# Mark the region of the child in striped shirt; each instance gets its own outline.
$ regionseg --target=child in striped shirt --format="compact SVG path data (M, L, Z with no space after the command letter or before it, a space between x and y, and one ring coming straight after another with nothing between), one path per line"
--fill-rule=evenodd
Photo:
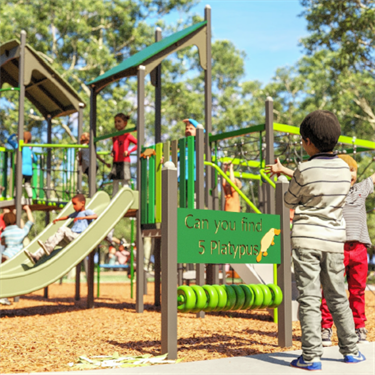
M366 317L365 312L365 291L368 268L367 249L372 246L367 227L367 219L365 202L367 197L374 192L375 174L356 184L358 166L355 160L351 156L343 154L338 156L347 163L350 169L351 177L351 187L346 198L346 203L343 210L343 214L346 224L346 241L344 247L344 259L345 271L347 278L349 293L349 302L353 315L355 327L358 338L358 343L367 343L367 332L365 326ZM326 299L323 296L321 305L322 319L322 342L323 346L331 346L332 329L333 321L332 316L327 305Z
M294 172L278 163L267 167L267 171L273 174L282 173L293 178L284 197L284 202L287 207L295 210L291 240L296 282L299 293L298 301L301 329L302 355L291 362L291 366L307 370L321 370L321 363L320 359L323 354L321 331L321 314L320 310L321 284L337 329L340 351L344 355L344 363L356 363L364 361L365 357L359 352L353 319L346 293L344 282L344 245L346 238L343 211L346 196L350 187L350 170L346 163L333 154L333 150L339 138L341 131L340 125L335 115L329 111L317 110L306 116L300 127L303 147L310 157L308 161L298 165Z

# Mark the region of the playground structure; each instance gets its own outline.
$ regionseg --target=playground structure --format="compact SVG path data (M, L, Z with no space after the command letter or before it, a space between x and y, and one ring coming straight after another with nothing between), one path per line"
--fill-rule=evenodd
M21 41L12 40L0 46L1 64L1 86L6 83L14 87L10 89L1 89L1 91L16 91L19 95L18 133L19 147L14 152L4 149L0 149L2 176L2 183L5 188L0 204L2 208L15 206L17 213L17 222L19 226L21 215L22 177L22 149L24 121L24 103L25 97L33 104L47 121L47 143L51 146L39 155L39 170L33 176L33 199L35 195L37 207L32 208L49 211L67 203L70 192L66 187L71 178L71 163L72 155L66 150L61 158L62 174L56 179L61 186L60 193L50 202L52 188L51 187L52 158L51 147L60 147L52 144L52 120L56 117L69 115L78 112L78 121L79 137L82 132L84 102L72 87L30 46L26 44L26 33L21 31ZM81 175L77 174L77 187L81 184ZM15 186L15 200L12 199ZM19 161L15 164L15 159Z
M79 239L31 269L22 253L0 267L0 297L20 295L46 286L80 263L84 257L89 256L88 292L87 307L94 307L94 249L109 231L126 213L136 217L137 271L136 296L136 312L143 313L144 273L142 236L155 237L155 302L160 305L160 273L163 277L162 334L162 353L169 353L169 358L177 358L177 285L182 283L180 270L178 278L176 272L180 249L178 241L178 209L220 211L219 190L219 176L226 178L220 170L219 163L228 160L226 154L220 155L219 141L235 137L243 137L253 133L259 135L259 160L244 161L237 158L229 158L232 163L260 170L266 165L274 162L275 131L297 135L300 129L292 126L273 123L273 100L267 97L265 124L215 135L211 135L211 32L210 7L205 8L205 21L185 29L162 40L160 30L155 33L157 42L136 54L88 84L91 88L90 109L90 168L89 183L90 207L100 216ZM139 145L137 153L137 190L122 189L109 205L109 197L102 192L97 192L96 165L96 142L120 134L120 132L98 137L96 130L96 97L104 87L122 78L136 75L138 80L137 104L137 133ZM161 143L161 61L171 53L193 44L198 46L201 67L205 70L205 132L198 128L196 139L192 137ZM232 263L246 284L278 284L284 296L281 303L262 302L258 307L278 305L279 346L289 346L291 342L291 324L292 318L289 219L289 211L283 207L283 195L287 188L287 182L280 178L276 184L265 176L263 172L246 174L236 171L236 177L250 178L259 182L261 211L248 199L249 206L258 214L278 215L280 219L280 235L277 239L280 261L253 265L246 263ZM155 112L155 146L144 147L144 80L147 73L151 74L156 93ZM34 186L36 197L46 209L54 209L53 201L43 200L41 193L50 199L51 141L48 138L47 152L44 156L47 165L42 185L40 174L35 177L40 185ZM12 192L15 180L17 213L20 211L22 191L20 169L21 162L14 168L14 153L10 157L7 150L1 150L4 154L2 161L5 169L14 171L8 178L8 191ZM192 261L178 263L196 263L196 286L202 287L206 284L218 284L218 263ZM375 150L375 143L341 136L339 143L351 145L347 152ZM14 47L19 53L19 76L23 77L25 34L21 34L21 44ZM23 139L23 117L22 108L25 86L20 84L20 94L19 139ZM43 240L57 227L48 226L37 238ZM148 148L154 149L155 154L144 158L140 155ZM180 166L179 197L177 187L177 172L178 158ZM66 204L70 197L62 187L61 196ZM78 108L82 125L82 102L78 100ZM45 112L50 130L52 114ZM21 160L22 142L17 152L17 161ZM31 252L37 244L35 240L27 247ZM209 300L202 295L200 303L208 304ZM204 313L199 306L198 316L204 318ZM86 147L79 145L69 145L70 149ZM160 161L163 156L166 162L164 168ZM68 203L62 212L67 212L70 208ZM207 264L206 281L203 264ZM78 187L82 180L78 176L76 180ZM188 168L188 180L184 169ZM196 167L196 183L193 175ZM9 206L11 201L2 201ZM79 137L83 127L79 127ZM29 288L21 288L26 283ZM163 264L159 261L162 254ZM187 158L187 163L180 163ZM135 129L127 129L124 133Z

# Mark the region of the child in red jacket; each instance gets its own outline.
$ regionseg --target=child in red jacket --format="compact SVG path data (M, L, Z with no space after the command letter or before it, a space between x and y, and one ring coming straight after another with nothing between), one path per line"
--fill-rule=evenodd
M367 248L372 246L367 227L366 212L365 202L367 197L374 191L375 178L375 174L356 184L358 167L356 162L350 155L337 155L347 163L350 169L351 177L351 187L346 198L346 203L343 209L343 214L346 224L346 240L344 248L344 262L350 296L349 297L350 307L353 313L356 332L358 336L358 343L367 343L367 332L365 328L365 321L367 320L365 314L365 291L368 267ZM328 308L324 295L321 304L322 320L321 324L322 330L322 345L327 347L332 345L331 341L333 320Z
M125 186L130 184L131 175L130 174L130 155L132 152L137 150L137 139L129 133L126 133L121 135L113 137L113 146L111 154L113 158L113 164L111 172L109 178L113 180L113 196L118 192L119 186L119 182L122 181L122 185ZM116 130L121 131L127 126L127 122L130 117L122 113L119 113L114 117ZM135 146L129 150L130 143L133 143Z

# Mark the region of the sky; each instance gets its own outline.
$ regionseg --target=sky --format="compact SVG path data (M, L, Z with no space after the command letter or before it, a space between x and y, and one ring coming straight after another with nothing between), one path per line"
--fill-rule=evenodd
M257 80L268 84L278 67L291 66L303 55L303 48L298 45L301 38L308 35L306 19L297 16L304 10L298 0L203 0L190 11L204 16L204 9L207 4L211 6L213 40L229 40L240 50L244 51L247 56L245 62L245 80ZM166 22L173 23L184 16L176 12L166 17Z

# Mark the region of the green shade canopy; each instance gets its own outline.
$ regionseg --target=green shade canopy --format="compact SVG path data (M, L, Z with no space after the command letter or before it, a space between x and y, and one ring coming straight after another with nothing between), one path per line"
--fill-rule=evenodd
M49 65L41 55L30 46L26 44L25 51L25 72L24 76L25 94L26 98L33 104L45 118L49 115L53 118L55 117L69 115L78 111L80 105L85 106L83 101L74 89ZM5 82L14 87L19 87L19 70L20 42L17 40L12 40L5 43L0 46L0 89Z
M141 65L146 66L146 73L148 73L163 59L168 55L180 49L193 44L197 45L199 50L201 67L206 68L206 27L207 21L203 21L171 35L158 42L156 42L137 53L125 60L117 66L111 69L90 82L87 84L95 88L95 91L98 92L109 84L122 78L137 75L137 68Z

